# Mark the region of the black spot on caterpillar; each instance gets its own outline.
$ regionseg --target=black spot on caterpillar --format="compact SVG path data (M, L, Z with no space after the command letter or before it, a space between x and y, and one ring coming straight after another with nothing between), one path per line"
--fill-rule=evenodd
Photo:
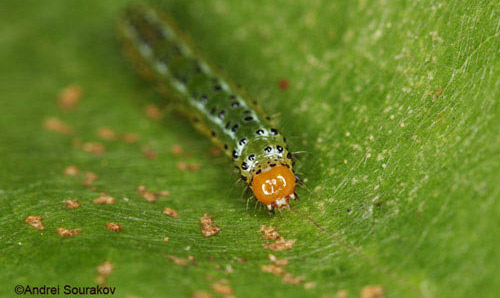
M161 11L145 5L140 5L128 8L119 22L119 32L124 45L126 54L130 57L140 74L149 79L162 90L168 90L167 97L178 102L189 115L196 129L207 136L231 158L239 170L243 181L249 184L258 200L267 206L271 211L273 207L288 207L289 198L295 198L295 176L292 170L292 160L285 138L269 123L270 119L257 104L257 101L248 99L241 90L221 75L207 62L202 58L172 20Z

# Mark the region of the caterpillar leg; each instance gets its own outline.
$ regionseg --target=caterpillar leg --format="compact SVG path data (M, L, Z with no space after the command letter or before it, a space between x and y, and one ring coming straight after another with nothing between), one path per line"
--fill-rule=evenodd
M304 186L303 178L302 180L298 175L294 175L297 183L299 186Z
M296 201L300 201L299 198L299 197L296 193L292 193L294 194L290 195L290 199L291 198Z
M273 204L268 204L270 205L266 205L268 209L271 214L275 214L274 208Z

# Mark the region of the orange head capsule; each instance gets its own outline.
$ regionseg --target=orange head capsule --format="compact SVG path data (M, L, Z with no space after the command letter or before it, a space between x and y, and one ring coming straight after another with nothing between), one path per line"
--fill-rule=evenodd
M281 207L288 204L289 197L294 195L296 180L294 174L287 166L276 166L267 171L254 176L251 185L252 189L257 200L266 205L272 204L277 207Z

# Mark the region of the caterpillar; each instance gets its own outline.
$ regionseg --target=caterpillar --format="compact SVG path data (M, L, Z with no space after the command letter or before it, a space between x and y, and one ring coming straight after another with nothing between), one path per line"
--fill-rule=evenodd
M127 8L118 22L118 32L124 46L124 51L140 74L154 84L159 93L175 102L181 112L189 118L196 130L210 138L212 142L230 157L241 174L241 179L251 188L256 199L263 204L274 214L274 209L289 208L289 198L299 200L295 190L297 179L292 168L293 164L293 156L289 149L285 137L275 128L256 101L250 100L243 90L226 79L198 53L187 37L180 31L175 23L162 11L151 6L139 5Z

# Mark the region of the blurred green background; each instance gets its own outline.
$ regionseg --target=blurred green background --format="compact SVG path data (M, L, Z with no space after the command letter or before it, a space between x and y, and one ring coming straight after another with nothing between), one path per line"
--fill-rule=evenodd
M292 150L303 151L296 167L306 186L298 191L302 201L293 205L292 210L271 217L236 180L232 165L223 156L213 157L209 141L197 134L183 118L169 111L157 122L145 116L144 106L153 103L161 107L167 104L128 65L115 38L115 21L128 1L53 1L1 1L0 6L0 297L12 297L14 285L95 285L97 266L108 260L115 266L107 282L118 289L114 297L187 297L200 290L218 297L211 288L214 282L226 278L237 297L334 297L348 291L348 297L358 297L366 285L381 285L387 297L498 297L499 276L500 116L500 4L496 1L283 1L158 1L211 61L261 102L287 136ZM297 239L292 249L274 254L289 261L286 272L307 278L299 285L284 284L279 277L262 271L260 266L270 264L259 227L264 224L275 226L286 239ZM57 104L58 93L73 83L82 87L81 103L71 112L62 111ZM101 140L97 132L101 127L138 135L139 143ZM75 128L71 137L45 130L42 125L47 117L55 117ZM83 176L69 177L62 173L70 165L96 173L95 190L82 185ZM198 219L207 211L222 230L216 237L203 238ZM168 190L172 193L150 204L135 191L140 184L153 191ZM75 140L102 143L106 153L97 156L74 146ZM28 215L42 215L45 228L42 232L23 222ZM112 205L93 205L101 189L118 200ZM65 239L56 233L57 227L81 228L83 233ZM197 265L177 266L167 256L195 257ZM180 171L177 165L182 162L201 165L199 171ZM62 201L74 197L82 206L68 211ZM178 211L179 219L172 219L160 212L167 206ZM104 225L111 221L122 224L122 232L110 232ZM145 145L157 154L155 159L146 158L140 148ZM177 156L170 151L178 143L188 155ZM278 87L283 78L290 82L286 91Z

